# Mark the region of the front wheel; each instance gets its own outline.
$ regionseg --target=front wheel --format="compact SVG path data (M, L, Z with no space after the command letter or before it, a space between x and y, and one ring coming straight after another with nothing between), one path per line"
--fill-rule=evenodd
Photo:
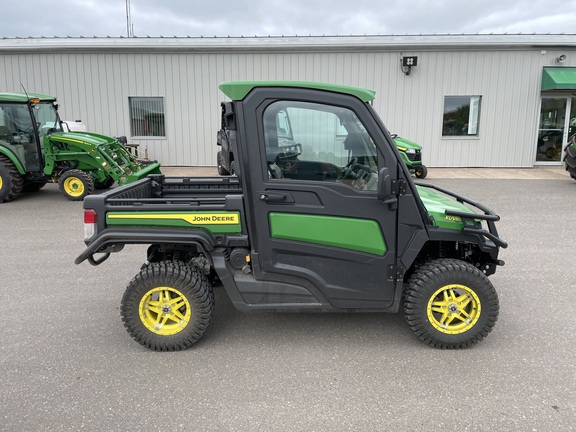
M211 320L214 307L214 299L211 285L205 275L196 268L187 264L169 261L164 261L146 266L129 284L122 299L121 308L122 319L129 334L140 344L154 351L178 351L190 347L203 335Z
M66 197L68 199L72 201L80 201L84 199L84 197L94 192L94 184L91 175L84 171L75 169L70 169L60 176L58 181L60 190Z
M423 179L427 177L427 175L428 171L426 166L422 165L422 166L415 168L414 173L416 178L421 179Z
M453 349L466 348L477 343L489 334L497 320L499 312L499 302L495 289L486 275L469 263L455 259L439 259L430 262L417 269L410 279L404 294L404 311L406 320L413 331L423 342L433 347L445 349Z

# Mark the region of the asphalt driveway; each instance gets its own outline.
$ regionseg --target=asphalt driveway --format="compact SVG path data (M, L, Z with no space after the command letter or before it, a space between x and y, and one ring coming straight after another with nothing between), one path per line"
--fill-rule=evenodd
M549 431L572 430L576 422L576 316L572 309L576 303L575 264L576 181L561 175L546 179L435 178L434 182L487 205L501 215L500 234L511 246L500 255L507 263L491 278L500 296L501 314L494 331L477 347L456 352L430 349L414 337L400 314L243 314L236 311L221 290L216 293L217 307L211 326L194 349L175 353L152 353L130 339L120 320L119 307L124 288L139 269L144 257L144 247L129 247L98 267L72 264L75 257L83 250L82 203L67 201L52 184L35 194L27 194L10 203L0 205L0 293L3 301L0 311L0 431L104 431L159 430L182 431L437 431Z

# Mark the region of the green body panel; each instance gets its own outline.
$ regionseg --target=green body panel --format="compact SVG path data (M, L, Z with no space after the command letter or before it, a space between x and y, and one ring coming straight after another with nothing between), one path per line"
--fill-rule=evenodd
M421 146L411 141L401 137L397 136L393 139L396 146L399 151L403 161L409 168L413 165L422 165L422 161L414 162L409 159L407 155L407 150L413 151L415 153L420 153L422 148Z
M443 228L458 230L463 230L463 224L460 218L455 216L449 216L445 214L446 210L449 210L474 214L476 213L463 204L445 195L436 192L431 189L424 187L416 186L419 195L428 213L433 219L436 226Z
M376 91L361 88L332 84L301 81L235 81L233 82L224 82L219 85L220 90L232 100L236 101L241 100L253 89L257 87L283 87L306 88L315 89L348 94L356 97L365 102L371 102L375 97Z
M386 255L387 247L382 232L378 223L372 220L314 215L283 213L271 212L269 218L272 238L290 240L323 245L369 253L381 256Z
M407 139L398 136L394 138L394 141L396 145L400 151L404 151L408 149L415 150L419 150L419 152L422 148L421 146Z
M57 99L53 96L43 94L33 93L0 93L0 102L8 102L27 103L31 99L39 99L43 102L49 102Z
M544 67L542 77L542 91L559 90L576 90L576 67Z
M240 234L242 231L239 212L213 211L184 211L178 212L110 212L106 214L106 222L108 226L149 226L169 228L202 228L214 234Z

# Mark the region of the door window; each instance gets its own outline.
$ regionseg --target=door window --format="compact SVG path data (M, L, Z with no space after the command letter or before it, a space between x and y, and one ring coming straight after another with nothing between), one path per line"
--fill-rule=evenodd
M290 101L280 101L272 104L265 110L263 119L264 129L265 154L269 179L274 180L340 182L358 190L375 191L377 186L378 158L374 142L354 112L346 108L313 103Z

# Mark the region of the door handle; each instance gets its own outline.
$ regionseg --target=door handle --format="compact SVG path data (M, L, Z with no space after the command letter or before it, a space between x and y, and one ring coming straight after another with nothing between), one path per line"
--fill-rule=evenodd
M265 192L261 192L259 196L260 201L279 203L295 203L294 199L290 194L274 193Z

